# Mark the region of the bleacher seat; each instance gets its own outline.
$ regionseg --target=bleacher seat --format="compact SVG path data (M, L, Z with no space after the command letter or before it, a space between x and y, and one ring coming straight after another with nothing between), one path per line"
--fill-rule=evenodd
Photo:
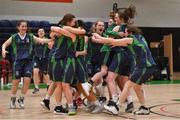
M28 27L33 28L39 28L40 26L40 22L38 21L28 21Z
M89 31L91 28L93 24L92 22L86 22L85 25L86 25L86 29Z
M11 24L9 20L0 20L0 27L11 27Z
M15 20L12 20L10 21L11 27L16 28L17 26L17 22L19 21Z
M43 28L50 28L51 26L51 24L47 21L40 21L40 27Z

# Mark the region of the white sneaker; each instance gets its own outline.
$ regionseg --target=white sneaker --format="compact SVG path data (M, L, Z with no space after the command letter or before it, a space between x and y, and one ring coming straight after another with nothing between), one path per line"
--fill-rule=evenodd
M95 108L96 106L92 103L87 102L87 105L85 111L88 112L92 112Z
M92 112L90 112L94 114L101 113L102 112L104 108L103 104L98 104L100 105L96 105L96 106Z
M149 115L150 113L150 112L149 108L142 106L138 109L138 110L133 113L136 115Z
M104 105L104 109L111 113L115 115L118 115L119 111L119 109L115 102L111 102L114 104L108 105L110 106Z

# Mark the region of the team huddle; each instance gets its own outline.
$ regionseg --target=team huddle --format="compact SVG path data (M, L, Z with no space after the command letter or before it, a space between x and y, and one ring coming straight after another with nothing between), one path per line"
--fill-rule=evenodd
M7 53L6 48L11 45L12 49L11 53L13 64L13 77L10 104L10 108L13 109L17 108L16 103L16 94L18 89L18 85L22 76L24 81L20 96L17 100L20 108L24 108L24 100L30 84L32 76L34 81L35 87L33 94L37 94L39 91L39 81L40 83L39 73L41 72L45 81L48 86L46 94L40 104L45 109L50 110L50 100L52 95L54 94L56 102L56 106L54 109L54 114L61 114L76 115L78 107L77 101L81 94L85 97L87 101L85 107L86 112L94 113L99 113L105 110L115 115L118 115L121 108L122 104L127 103L127 108L124 110L128 113L133 113L136 115L146 115L150 114L150 110L146 105L144 91L141 86L151 77L155 70L156 63L154 61L145 39L142 35L140 29L133 25L133 19L137 13L135 7L131 5L127 8L118 10L117 12L112 12L111 11L107 29L105 29L105 25L103 21L99 20L93 24L90 32L86 30L85 23L81 20L76 20L76 17L72 14L66 14L60 21L57 26L52 26L50 29L49 39L45 37L45 30L41 28L38 31L38 37L27 32L27 21L22 20L18 22L17 27L19 32L11 36L2 46L2 55L5 59ZM134 90L138 98L140 105L138 110L134 111L133 99L131 93L132 89ZM62 103L62 94L64 94L66 99L67 104L65 107ZM106 86L109 94L107 97L104 90ZM108 98L108 102L106 102L106 97ZM120 90L117 90L117 85Z

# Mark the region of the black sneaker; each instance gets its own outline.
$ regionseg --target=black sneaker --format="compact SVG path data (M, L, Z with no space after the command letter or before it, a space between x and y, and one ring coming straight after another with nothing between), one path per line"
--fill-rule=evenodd
M102 103L106 102L107 98L106 100L106 97L99 97L99 102Z
M111 100L109 100L107 106L111 106L113 103L113 101Z
M150 113L150 112L149 108L145 107L146 106L141 106L138 110L133 113L136 115L149 115Z
M24 97L20 97L18 100L19 105L20 109L24 109Z
M61 115L67 113L68 113L67 109L63 108L62 105L60 106L56 106L54 109L54 114Z
M41 106L45 109L48 110L50 110L49 104L50 106L50 100L46 99L44 99L41 103L40 101Z
M16 107L16 97L11 97L10 104L10 109L15 109Z
M128 113L132 113L134 109L134 105L132 101L131 103L127 104L127 108L124 110Z
M31 93L36 94L40 91L39 90L38 88L34 88L33 92Z

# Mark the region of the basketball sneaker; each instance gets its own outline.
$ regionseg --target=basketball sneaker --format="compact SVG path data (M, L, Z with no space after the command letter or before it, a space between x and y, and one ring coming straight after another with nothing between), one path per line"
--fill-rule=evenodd
M19 106L21 109L24 109L24 97L20 97L18 100Z
M54 109L54 114L61 115L66 114L64 113L68 113L68 111L64 108L63 108L62 104L61 106L56 106Z
M95 106L94 110L90 113L96 114L97 113L101 113L104 109L104 108L103 104L98 103L100 104L96 105Z
M141 106L138 110L133 113L136 115L149 115L150 113L150 112L149 108L145 107L146 106Z
M96 107L95 104L88 102L87 103L85 111L88 112L92 112L95 108Z
M50 105L49 107L50 103L50 100L46 99L42 99L44 100L40 102L40 104L44 109L49 110L50 110Z
M129 102L131 103L127 104L127 108L124 110L128 113L132 113L134 109L134 105L133 102Z
M74 106L71 106L70 108L69 106L68 113L69 116L76 115L76 110Z
M16 107L16 102L15 104L16 100L16 97L11 97L10 104L10 109L15 109Z
M119 109L116 103L112 101L111 102L109 105L104 105L104 109L111 113L115 115L118 115L119 111Z
M36 94L40 91L39 90L38 88L34 88L33 92L31 93Z

